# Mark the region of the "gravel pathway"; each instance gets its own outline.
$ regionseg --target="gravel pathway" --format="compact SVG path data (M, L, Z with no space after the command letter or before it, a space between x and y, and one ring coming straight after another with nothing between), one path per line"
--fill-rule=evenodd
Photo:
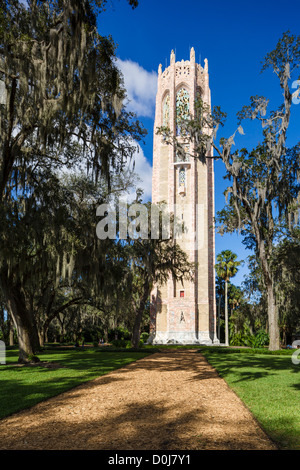
M236 395L218 375L201 354L194 350L173 351L156 353L134 363L105 375L0 421L0 449L61 450L240 450L272 450L276 448L259 426L251 414Z

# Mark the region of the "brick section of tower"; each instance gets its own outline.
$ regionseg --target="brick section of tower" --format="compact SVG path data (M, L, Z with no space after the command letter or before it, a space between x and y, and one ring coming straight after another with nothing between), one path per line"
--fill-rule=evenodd
M182 218L186 207L190 208L190 231L196 233L196 238L191 241L184 238L178 242L188 254L190 261L198 263L194 282L185 282L184 289L170 278L165 285L154 287L151 293L150 312L150 339L155 344L176 343L189 344L217 344L216 331L215 284L215 232L213 223L214 211L214 167L212 158L206 158L206 165L193 158L186 162L176 160L173 146L165 144L161 136L157 135L156 129L163 125L163 115L167 116L169 128L176 136L176 95L182 91L188 96L189 110L193 115L196 93L200 92L203 102L210 106L211 101L209 85L208 64L206 58L204 68L195 62L195 53L192 47L189 61L175 62L175 52L171 51L170 66L163 71L160 64L158 71L158 83L154 129L152 195L152 203L165 201L171 213L176 205L177 211L182 211ZM182 171L184 184L181 180L180 171ZM189 143L191 154L194 148ZM169 107L163 104L169 102Z

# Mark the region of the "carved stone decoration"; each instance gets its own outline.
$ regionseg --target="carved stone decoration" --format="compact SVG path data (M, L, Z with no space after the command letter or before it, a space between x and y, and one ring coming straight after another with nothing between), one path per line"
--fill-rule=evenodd
M165 127L169 126L170 120L170 96L171 95L167 94L164 100L163 105L163 126L165 126Z
M190 63L191 62L187 61L176 62L176 70L175 68L177 78L181 76L186 76L190 75Z

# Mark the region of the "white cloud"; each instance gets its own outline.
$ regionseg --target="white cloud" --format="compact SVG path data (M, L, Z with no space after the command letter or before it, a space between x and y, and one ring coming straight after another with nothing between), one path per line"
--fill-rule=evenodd
M124 82L129 102L126 107L129 111L133 111L139 116L154 118L156 93L157 89L157 74L154 72L148 72L137 63L130 60L125 60L117 59L117 64L124 77ZM143 202L151 201L152 191L152 167L145 155L140 145L136 142L131 142L137 149L133 156L132 161L127 163L127 168L130 173L133 169L133 160L135 163L134 168L134 172L138 180L135 185L126 197L129 202L136 198L136 188L141 188L143 191ZM133 176L133 181L136 179Z
M157 74L153 71L149 72L142 67L137 63L130 60L125 60L117 59L118 66L123 75L125 87L127 91L127 97L129 101L127 105L127 109L134 112L139 116L150 117L154 117L155 102L157 87Z
M136 144L138 149L133 156L133 160L127 165L131 171L133 168L133 161L135 162L134 169L134 173L138 176L139 182L138 180L136 184L136 188L141 188L143 191L143 201L146 202L151 199L152 191L152 168L139 144ZM137 193L133 189L128 196L128 200L133 199Z

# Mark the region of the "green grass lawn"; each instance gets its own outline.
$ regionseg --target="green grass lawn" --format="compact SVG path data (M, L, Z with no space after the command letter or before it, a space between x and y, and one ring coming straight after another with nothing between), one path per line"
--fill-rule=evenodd
M300 450L300 365L294 365L291 360L292 351L282 351L270 354L266 351L254 352L250 350L204 347L200 351L221 376L243 401L269 436L276 442L280 449Z
M68 349L62 350L46 350L38 354L40 361L57 362L63 367L55 369L46 368L40 365L21 367L16 364L18 359L18 350L6 350L6 365L0 365L0 385L1 389L0 398L0 419L13 413L32 406L41 401L59 394L80 384L119 368L148 355L151 351L142 352L105 350L101 351L98 349L89 348L91 349L81 350Z

